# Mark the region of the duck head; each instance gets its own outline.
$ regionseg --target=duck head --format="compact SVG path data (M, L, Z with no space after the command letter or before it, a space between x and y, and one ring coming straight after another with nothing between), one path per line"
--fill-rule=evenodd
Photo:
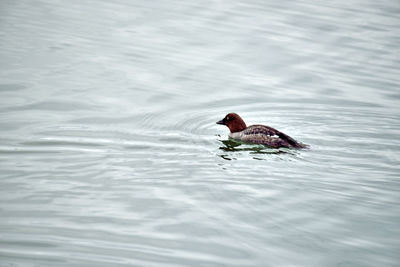
M229 113L221 120L215 123L225 125L229 128L231 133L238 132L243 130L247 127L245 123L241 117L238 114L234 113Z

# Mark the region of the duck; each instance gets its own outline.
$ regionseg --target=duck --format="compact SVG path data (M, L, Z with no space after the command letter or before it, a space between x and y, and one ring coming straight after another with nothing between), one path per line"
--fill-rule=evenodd
M297 141L291 137L281 132L274 128L267 126L258 124L249 126L247 126L243 119L236 113L229 113L221 120L216 122L217 124L224 125L228 127L230 131L229 137L233 139L248 143L260 144L277 149L282 147L287 148L306 148L306 145Z

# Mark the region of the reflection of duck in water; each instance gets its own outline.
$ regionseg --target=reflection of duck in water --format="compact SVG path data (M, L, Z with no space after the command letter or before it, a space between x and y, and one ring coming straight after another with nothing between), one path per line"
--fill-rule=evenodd
M266 145L275 148L283 147L292 148L304 148L307 146L298 142L289 136L273 128L267 126L261 125L252 125L247 127L244 121L238 114L234 113L230 113L225 116L225 118L217 122L217 124L225 125L231 130L229 135L231 138L245 142Z

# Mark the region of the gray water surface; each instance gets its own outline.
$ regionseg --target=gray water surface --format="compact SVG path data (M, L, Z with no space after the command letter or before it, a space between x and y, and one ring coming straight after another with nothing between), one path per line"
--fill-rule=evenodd
M0 5L0 266L305 266L309 267L400 266L400 3L392 0L302 1L53 1L1 0ZM248 124L265 124L276 128L309 145L307 150L276 150L254 145L240 145L228 140L228 128L214 124L229 112L239 113Z

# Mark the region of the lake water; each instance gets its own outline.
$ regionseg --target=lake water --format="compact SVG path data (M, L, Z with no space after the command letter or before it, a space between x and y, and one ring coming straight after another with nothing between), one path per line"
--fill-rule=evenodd
M400 2L391 0L305 1L79 1L22 1L1 0L0 9L0 266L262 266L353 267L400 266ZM228 128L214 123L230 111L240 114L248 124L265 124L276 128L309 145L307 150L275 150L253 145L238 144L228 140Z

